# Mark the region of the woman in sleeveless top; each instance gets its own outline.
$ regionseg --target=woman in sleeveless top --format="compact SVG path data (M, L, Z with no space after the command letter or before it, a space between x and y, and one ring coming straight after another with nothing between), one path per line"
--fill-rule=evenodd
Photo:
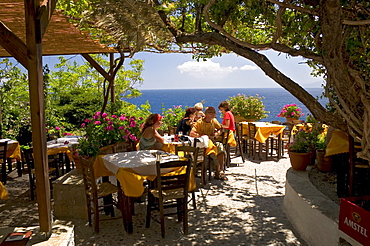
M143 127L142 131L142 135L140 139L139 146L139 150L161 149L162 145L164 142L164 137L163 139L157 131L157 130L162 124L162 116L158 114L151 114L146 120Z

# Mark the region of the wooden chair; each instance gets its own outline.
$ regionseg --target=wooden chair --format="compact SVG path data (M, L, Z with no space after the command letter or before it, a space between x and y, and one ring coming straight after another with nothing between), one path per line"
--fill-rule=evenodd
M241 124L237 124L235 125L236 135L236 141L237 145L235 149L235 155L237 156L238 149L241 156L243 163L245 162L243 150L243 143L242 126L239 125Z
M0 160L1 164L2 180L3 184L6 184L7 175L6 168L6 164L7 160L6 156L7 148L7 141L3 141L5 142L0 142Z
M230 167L231 160L230 157L230 145L228 143L229 134L234 134L228 129L223 129L223 131L220 136L219 138L219 142L222 143L226 152L225 161L224 170L226 167Z
M258 141L255 139L255 135L257 131L257 129L256 125L252 123L248 123L248 141L252 148L252 159L256 159L257 154L258 156L259 161L261 158L261 152L262 154L264 150L266 159L266 161L268 157L268 153L269 147L268 149L269 144L269 140L264 143L262 143Z
M98 184L96 182L93 165L94 165L94 161L89 159L81 158L82 169L83 173L83 179L85 188L86 202L88 214L89 226L93 225L92 224L92 215L94 215L94 229L95 233L99 233L99 223L100 221L116 219L123 218L123 216L101 219L99 212L103 210L108 207L112 210L111 215L114 217L113 206L116 206L123 214L123 210L122 203L117 202L123 200L122 195L122 191L119 187L112 184L108 182L105 182ZM99 202L99 200L115 193L117 193L117 197L113 197L112 203L108 204L105 202ZM104 205L98 205L102 203Z
M198 157L199 149L198 147L186 146L181 146L175 145L175 154L178 155L180 151L181 152L184 152L184 157L190 158L192 161L192 170L194 174L194 178L195 177L198 169ZM191 194L191 199L188 201L191 202L191 200L193 204L193 208L196 209L196 202L195 191L192 191Z
M206 155L206 149L204 148L199 148L197 163L201 165L201 186L204 187L207 183L207 170L208 172L208 178L209 182L211 180L212 172L212 165L211 161L212 159L210 156ZM199 145L197 144L201 142L200 141L198 138L194 138L194 141L193 146L196 147Z
M33 148L29 148L31 149L24 149L22 153L25 161L27 165L27 169L29 177L29 181L30 193L31 200L35 200L35 193L36 185L35 178L36 180L35 174L35 170L33 154ZM49 175L50 187L52 187L52 181L58 178L59 176L57 168L52 166L49 166L48 171ZM52 162L48 164L50 164L54 165L54 163Z
M156 165L157 175L156 182L149 182L147 210L146 221L146 228L150 228L150 223L152 216L152 210L159 210L160 212L161 234L163 238L165 236L164 215L169 215L174 213L168 213L164 214L164 208L171 207L177 207L177 211L178 221L183 221L183 226L184 234L188 234L188 210L187 205L189 181L189 178L191 170L191 159L184 161L173 161L164 163L160 163L157 159ZM161 169L165 168L186 168L186 172L182 172L181 174L177 174L165 176L161 176Z

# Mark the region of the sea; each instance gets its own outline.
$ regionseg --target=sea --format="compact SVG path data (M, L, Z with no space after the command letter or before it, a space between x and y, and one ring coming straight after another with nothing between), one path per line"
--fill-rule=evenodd
M203 102L204 109L209 106L214 106L218 112L218 105L223 101L226 100L235 95L241 94L264 97L263 102L266 111L269 111L268 117L261 120L270 122L274 120L285 122L285 119L277 117L281 109L286 104L296 103L302 110L304 114L301 119L305 120L310 111L297 99L283 88L224 88L222 89L165 89L145 90L141 90L142 94L140 97L126 100L138 106L145 104L146 100L150 102L152 113L162 113L162 108L166 109L181 105L183 108L188 107L192 107L199 102ZM328 98L321 98L324 88L309 88L305 89L324 106L328 103ZM220 122L220 114L218 113L218 119Z

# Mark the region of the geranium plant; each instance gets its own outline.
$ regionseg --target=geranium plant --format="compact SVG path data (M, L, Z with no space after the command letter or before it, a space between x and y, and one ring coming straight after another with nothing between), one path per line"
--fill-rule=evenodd
M294 103L292 104L288 104L283 107L280 112L277 116L280 117L284 117L289 118L298 119L305 114L302 113L302 109L299 107Z
M311 125L311 126L306 123L303 123L303 127L297 130L293 131L292 136L293 134L293 141L289 143L287 147L288 151L300 153L308 153L314 150L319 139L320 134L322 134L323 130L323 129L320 123L316 124Z
M99 149L106 146L120 142L134 141L135 142L137 141L140 135L140 126L143 122L143 118L139 118L127 116L123 114L119 116L114 114L110 115L111 114L98 112L89 119L85 119L81 126L82 130L84 130L85 134L84 138L79 139L79 144L77 147L78 154L87 157L94 157L99 154Z
M265 109L264 105L262 101L265 97L259 97L258 93L254 96L247 96L244 94L238 94L238 95L230 97L227 101L229 102L231 109L231 110L233 114L244 118L247 119L259 120L268 117L267 113L271 113L268 111L263 110Z

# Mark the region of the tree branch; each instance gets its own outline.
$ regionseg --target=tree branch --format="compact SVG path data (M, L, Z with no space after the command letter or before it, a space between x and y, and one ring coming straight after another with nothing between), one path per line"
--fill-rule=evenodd
M266 0L277 5L284 8L287 8L299 11L300 12L309 14L314 15L318 15L318 12L316 10L312 10L297 6L290 4L285 3L277 1L278 0Z

